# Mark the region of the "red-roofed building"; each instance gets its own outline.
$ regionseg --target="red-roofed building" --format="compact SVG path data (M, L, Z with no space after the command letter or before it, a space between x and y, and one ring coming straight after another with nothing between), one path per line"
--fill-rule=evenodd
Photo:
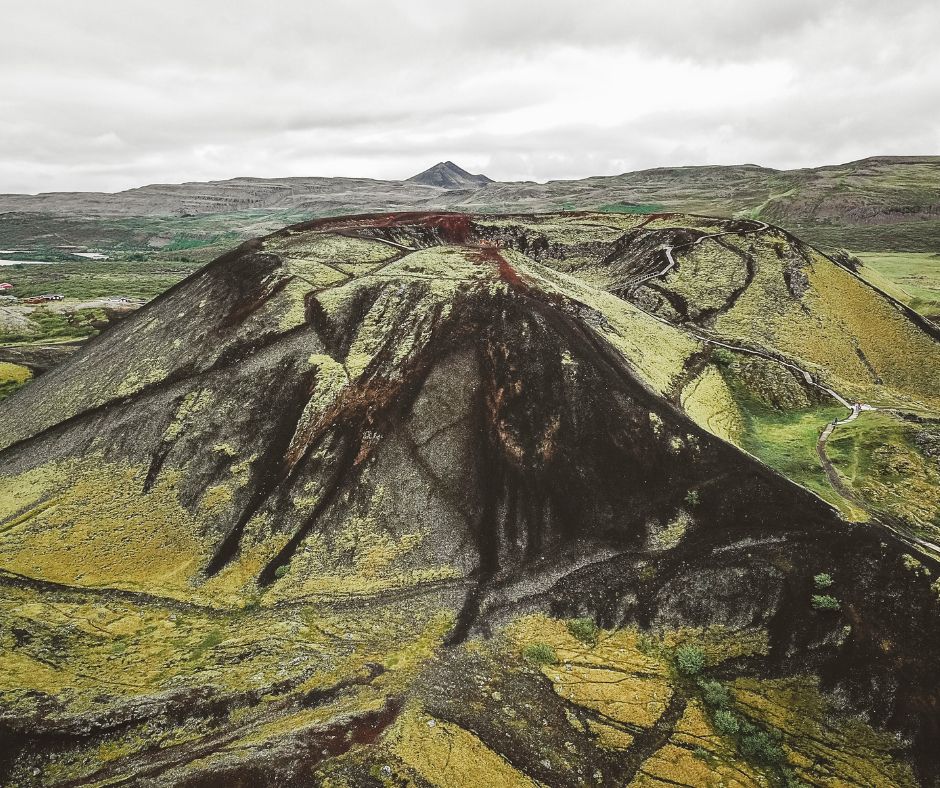
M0 283L0 292L10 290L14 288L14 284L3 282L5 283Z

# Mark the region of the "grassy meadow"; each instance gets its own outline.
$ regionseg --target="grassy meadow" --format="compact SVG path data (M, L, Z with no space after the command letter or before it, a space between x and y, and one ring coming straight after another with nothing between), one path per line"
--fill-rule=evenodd
M865 264L859 272L863 278L884 290L897 299L924 316L940 318L940 252L930 253L902 252L863 252L853 252Z

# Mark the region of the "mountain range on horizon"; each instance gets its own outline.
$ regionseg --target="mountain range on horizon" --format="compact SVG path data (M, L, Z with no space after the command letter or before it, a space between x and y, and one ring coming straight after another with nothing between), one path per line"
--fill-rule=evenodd
M444 189L476 189L492 184L533 184L542 186L550 184L569 183L608 178L623 178L631 176L655 177L660 175L717 171L735 171L741 173L791 174L862 169L868 167L911 165L940 166L940 155L874 155L843 163L791 168L778 168L752 163L728 164L692 164L664 165L606 175L589 175L571 178L525 179L494 179L485 174L473 174L451 160L441 161L416 174L401 179L343 175L327 176L307 175L269 176L235 175L229 178L205 180L189 180L176 183L151 183L111 192L88 190L58 190L35 192L0 192L0 198L39 198L57 195L125 195L139 190L178 186L215 185L246 181L285 182L320 180L365 181L383 183L412 183Z
M795 213L824 219L844 216L863 224L940 216L940 156L877 156L843 164L783 171L754 164L663 167L569 180L529 181L496 181L483 174L472 174L450 161L440 162L422 172L400 181L355 177L292 176L283 178L239 177L218 181L152 184L113 193L95 192L50 192L35 194L0 194L0 214L18 212L94 216L142 216L187 215L235 211L296 209L333 213L358 206L362 210L421 208L472 210L575 208L598 207L584 202L588 192L593 203L603 199L641 205L656 205L664 209L725 215L756 210L779 219Z
M264 234L286 225L324 216L405 211L451 211L471 213L519 213L579 210L634 214L675 213L758 219L780 225L822 249L851 249L853 253L940 253L940 156L897 156L869 158L845 164L784 171L753 165L656 168L617 175L544 182L498 182L483 174L473 174L447 160L403 180L334 177L238 178L220 181L149 185L117 193L71 192L25 195L0 194L0 249L33 250L33 260L55 260L63 249L103 254L115 259L139 257L206 262L236 242ZM930 315L936 314L932 296L918 288L916 297Z

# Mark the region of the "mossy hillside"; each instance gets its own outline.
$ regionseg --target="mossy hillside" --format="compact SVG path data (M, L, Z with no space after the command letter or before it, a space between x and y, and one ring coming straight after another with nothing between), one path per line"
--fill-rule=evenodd
M894 755L899 742L895 737L878 731L853 715L835 713L831 704L820 691L818 680L811 677L796 677L780 679L759 679L741 677L729 683L735 710L766 725L780 736L780 744L796 777L808 784L825 786L843 784L899 786L912 786L918 784L908 767L896 761Z
M662 716L664 697L677 690L676 655L686 649L699 651L707 670L721 665L724 661L745 655L766 653L767 641L758 631L751 638L719 629L702 632L675 630L655 639L632 631L601 632L594 649L577 648L561 634L561 623L538 619L514 625L514 644L536 637L552 645L559 653L559 663L541 668L565 698L603 713L605 719L637 724L642 728L645 715L653 715L653 723ZM777 681L743 677L730 685L732 705L743 716L783 739L787 767L798 778L811 785L828 785L833 778L850 784L914 785L909 768L896 762L890 754L897 741L891 736L877 733L850 715L836 716L814 680L798 677ZM766 765L749 761L736 752L735 745L715 729L711 717L716 708L713 691L706 703L693 694L668 743L641 766L635 785L657 785L660 778L678 780L686 784L703 784L720 778L760 782ZM768 774L773 784L779 775L772 770Z
M286 258L298 274L304 275L318 273L326 279L334 277L327 271L338 264L349 266L375 266L397 257L396 249L379 241L339 235L328 232L304 232L298 233L287 230L266 237L263 248ZM331 282L321 280L316 283L323 287ZM366 271L353 269L350 273L360 274Z
M871 377L870 367L874 368L883 385L896 397L917 399L930 407L936 407L940 402L940 345L917 326L893 304L879 295L875 295L851 273L816 255L808 274L815 298L825 299L827 307L832 310L833 318L848 336L855 337L858 345L857 360L864 356L863 366Z
M3 635L1 696L10 720L46 707L51 697L59 699L48 725L70 725L79 714L91 719L121 711L122 704L150 703L153 710L137 725L76 737L70 746L50 754L38 749L20 754L17 771L42 775L41 784L109 771L131 773L161 758L161 750L198 748L222 735L228 740L228 752L252 752L301 732L305 725L358 716L405 692L420 666L436 652L454 620L444 600L422 601L391 607L377 600L367 609L354 612L297 606L274 615L260 608L237 611L121 600L66 591L53 595L6 587L0 600ZM305 712L305 699L349 680L351 689ZM177 712L163 715L162 707L171 709L182 700L190 714L205 714L203 722L195 727ZM194 773L204 766L196 759L185 768Z
M503 289L493 264L483 264L474 254L458 248L436 247L410 254L407 258L387 265L376 279L387 287L366 315L350 346L347 367L352 374L360 373L375 356L392 326L404 325L397 331L406 336L416 333L408 327L454 298L459 288L469 286ZM700 347L699 343L686 337L680 332L650 318L635 307L603 291L584 285L581 281L540 265L518 252L507 249L500 254L518 274L540 288L595 310L603 317L598 327L607 340L612 342L637 366L638 370L658 392L668 390L682 369L685 358ZM363 288L369 286L373 276L365 275L354 283L335 288L317 298L327 315L341 314ZM410 306L406 315L388 311L387 303L395 303L390 285L401 282L397 287L417 287L427 282L428 292L417 305ZM408 344L397 350L396 362L407 358ZM418 341L426 340L428 334L418 332Z
M678 271L667 275L667 282L670 288L681 294L688 304L688 314L694 321L710 313L716 312L733 299L735 293L746 286L748 271L741 252L735 253L735 247L729 236L721 236L717 239L700 242L690 249L677 248L674 253L681 261Z
M481 257L478 250L464 247L443 245L419 250L391 263L380 272L382 279L398 280L421 279L428 281L436 295L445 298L454 294L457 283L471 283L492 282L497 279L497 273L492 262Z
M720 429L726 424L734 425L734 432L729 432L728 439L783 475L810 490L838 508L850 520L867 520L865 511L833 488L819 460L816 445L820 434L828 422L847 417L846 409L818 390L805 385L795 374L778 364L751 355L718 348L711 353L713 361L683 389L682 402L684 408L693 418L702 419Z
M754 280L730 310L719 315L714 330L723 337L778 352L800 363L845 395L879 404L910 402L937 405L939 346L893 304L851 274L815 252L809 251L807 260L765 234L753 242ZM805 276L807 290L799 297L793 296L783 276L784 269L791 270L791 282Z
M49 464L19 475L0 478L0 567L9 571L63 583L90 586L109 586L187 596L206 547L199 539L193 516L178 503L173 478L166 478L145 495L140 495L146 469L114 464L97 457Z
M786 411L833 405L836 401L827 393L806 383L804 377L794 370L774 361L752 354L716 347L713 353L714 363L743 405L751 409Z
M0 362L0 399L6 398L22 387L27 384L32 377L31 371L26 367L16 364L4 362Z
M936 425L907 422L889 413L876 412L840 427L829 440L828 453L834 465L849 486L874 510L886 513L907 523L933 541L940 532L940 500L935 493L940 487L940 464L936 456L928 455L931 437L938 433Z
M821 405L790 410L776 410L748 400L741 410L744 415L745 429L742 439L742 447L782 474L810 490L838 508L850 520L864 520L868 517L858 506L844 499L831 485L817 455L816 445L820 434L828 422L845 417L847 411L839 405Z
M428 484L407 454L397 451L398 444L390 442L364 464L355 489L345 489L321 516L322 527L311 531L299 542L289 561L279 567L273 583L258 600L262 606L270 607L300 599L369 598L390 591L416 591L423 587L459 581L468 569L452 556L442 555L440 545L447 545L462 517L445 501L426 494L421 509L403 507L401 490L389 490L374 480L389 472L388 464L397 469L397 482L405 488ZM201 598L234 600L257 592L256 582L264 569L282 551L292 531L284 526L287 519L299 526L317 510L321 493L314 483L310 490L295 486L291 507L277 524L270 513L259 514L248 520L239 552L220 572L199 585L197 592ZM328 453L311 461L326 463L333 461ZM446 533L434 532L442 526Z
M228 445L210 425L224 422L237 425L242 416L227 407L226 388L208 383L180 397L159 441L169 449L167 464L156 477L160 484L138 501L129 499L145 487L146 468L126 466L118 499L99 489L113 468L49 472L80 483L67 491L59 508L34 520L32 531L20 528L8 536L19 541L9 552L9 567L71 582L80 577L93 584L122 584L174 595L186 594L212 554L213 523L226 523L251 481L258 455L245 456L241 447ZM288 453L302 450L302 438L349 387L348 371L359 376L387 342L388 333L411 321L416 328L407 332L414 344L401 343L390 360L395 368L407 362L410 354L420 351L430 338L430 317L466 282L487 289L500 287L495 266L482 263L473 252L443 247L420 252L389 268L384 292L392 291L416 276L434 281L417 283L424 293L421 306L404 315L399 305L389 315L390 296L378 298L354 332L345 365L325 353L314 353L307 362L314 373L313 389L296 428ZM409 558L400 571L388 573L382 568L413 554L424 538L419 529L388 539L375 519L367 515L339 526L328 542L316 532L305 543L297 564L316 571L299 571L277 583L278 593L311 594L364 592L455 577L459 570L449 563L430 564ZM251 588L260 570L285 546L287 529L271 532L272 519L262 513L247 522L248 541L231 566L198 591L206 598L230 599ZM173 499L171 492L193 458L186 448L211 439L213 463L222 470L196 500L198 508ZM141 570L127 572L128 564L116 551L133 542L134 524L150 506L158 522L179 524L185 541L171 532L147 531L155 548L163 546L155 563L146 550L138 550ZM293 492L290 522L302 522L320 502L315 486L307 494L300 486ZM91 514L76 509L91 499L125 519L110 530L90 521ZM356 557L329 570L324 561L332 549L345 543L356 546ZM60 543L54 538L55 510L69 518L71 539ZM166 566L168 574L148 584L142 573L145 566ZM341 306L343 286L322 297L327 315L334 295ZM626 323L620 330L621 337L636 339L636 326ZM101 556L101 561L78 559L77 549ZM624 309L639 324L645 319L634 309ZM511 260L524 270L524 257L510 254ZM115 543L113 533L128 534ZM248 318L257 321L265 308ZM32 567L22 562L29 553ZM72 568L78 563L84 568L77 573ZM20 487L21 477L10 483Z
M735 445L742 445L745 431L745 418L740 410L730 387L718 369L713 365L709 365L681 390L681 404L686 413L698 424L713 434Z
M768 640L759 632L741 635L723 629L666 631L656 636L631 630L599 630L593 646L571 634L570 622L538 616L518 619L492 640L467 642L418 680L413 698L376 747L357 748L317 769L314 776L326 786L357 785L367 776L385 785L413 783L444 787L470 785L484 766L505 786L525 786L546 784L655 786L677 783L685 785L867 785L913 786L911 770L891 753L897 741L837 710L813 680L800 677L775 680L740 675L732 660L765 654ZM723 714L752 727L779 761L764 761L764 750L751 751L735 736L721 732L715 720ZM676 670L676 653L683 648L700 651L705 669L738 676L720 681L685 676ZM524 655L536 646L554 649L558 662L534 663Z
M921 314L929 317L940 318L940 255L934 252L928 253L900 252L858 252L857 254L864 264L857 272L865 279Z
M420 251L388 264L382 272L364 275L351 282L315 293L325 316L338 325L352 318L348 352L329 354L324 347L306 358L313 373L313 393L306 405L288 451L291 457L305 450L308 433L314 432L319 418L349 392L350 377L358 380L394 340L382 370L370 370L374 379L378 371L394 375L397 368L407 365L428 344L436 315L444 314L457 293L467 286L488 294L507 292L500 267L473 248L437 247ZM589 316L589 325L624 354L654 391L665 393L672 390L680 380L691 352L702 351L703 344L610 295L577 283L576 279L536 264L517 251L504 250L504 262L526 286L560 298L564 309L575 317ZM286 545L285 534L311 514L320 501L314 484L307 492L303 486L292 492L293 511L285 518L259 516L245 525L252 538L233 567L232 578L250 586L252 572L258 571ZM202 499L206 516L215 511L213 522L221 525L238 500L238 484L213 480ZM164 443L189 436L191 447L199 436L198 422L221 406L222 398L188 418L185 412L188 394L164 435ZM263 281L289 283L247 317L248 334L279 297L295 284L278 275ZM353 307L364 291L379 287L378 294L360 316ZM718 230L722 223L702 220L691 222ZM347 240L344 236L339 245L327 244L330 257ZM273 526L284 530L270 539L265 532ZM432 574L451 571L446 564L435 567ZM414 296L402 301L396 300L404 290ZM376 241L369 241L368 247L390 248ZM657 221L677 222L677 217L663 217ZM316 247L324 241L320 236L310 242ZM397 551L387 543L380 552ZM735 427L727 427L726 436L732 438ZM313 555L324 550L322 545L311 549ZM716 395L706 392L705 401ZM711 383L719 382L712 372ZM301 300L292 296L295 306ZM312 364L310 358L323 360Z
M364 738L371 742L396 718L403 702L421 669L441 648L443 636L453 623L453 616L443 612L430 618L419 607L417 617L407 624L405 632L372 646L363 643L358 632L345 632L344 638L358 641L352 656L327 675L320 675L289 690L291 694L284 698L284 689L276 689L263 697L261 709L237 707L229 716L229 739L224 746L167 771L170 780L186 779L196 774L210 780L225 781L230 772L246 769L267 779L281 767L288 766L309 774L324 756L343 752ZM317 755L298 758L297 750L306 751L311 741L325 743L329 749L317 751ZM401 622L395 617L384 627L370 618L370 626L376 633L394 631ZM319 695L323 700L309 701Z
M36 395L21 405L20 419L0 440L5 445L84 411L114 403L174 378L188 377L216 366L250 335L254 341L268 333L275 334L298 298L277 298L291 278L274 257L248 252L242 257L225 256L190 278L185 285L165 295L158 308L146 307L126 318L115 331L108 331L85 346L65 365L59 366L30 384ZM239 270L228 269L227 262Z
M800 386L795 376L771 363L741 355L719 351L720 371L733 396L734 408L721 411L723 415L741 413L744 429L740 437L740 445L778 471L837 506L848 519L867 519L863 509L833 488L819 460L816 443L825 425L835 419L845 419L846 411L841 406L823 401L819 393ZM844 481L872 512L882 512L899 519L932 538L938 517L932 492L937 483L937 464L917 443L919 435L924 446L930 434L931 426L905 421L887 412L868 412L849 424L840 425L827 442L827 454Z
M460 727L434 718L417 710L409 710L399 718L387 735L385 744L392 755L397 756L405 771L414 774L431 785L449 788L473 788L479 784L480 775L486 774L487 783L507 788L535 788L537 783L512 766L510 762L486 746L472 732ZM385 774L380 767L377 774ZM393 771L388 767L389 775Z
M350 313L373 288L377 291L365 312L351 329L344 366L352 379L362 375L376 357L395 340L390 360L396 367L407 363L409 358L424 347L430 338L433 327L447 316L456 293L470 287L487 287L496 285L495 273L489 266L481 265L469 250L452 247L437 247L412 253L407 259L387 266L379 276L366 274L349 283L339 286L317 296L317 302L328 323L338 329L349 319Z
M703 347L702 343L668 324L658 321L635 306L601 289L585 283L579 278L549 269L508 250L505 255L522 275L545 291L566 299L574 306L583 305L594 312L597 317L587 322L595 332L619 351L651 389L661 394L670 393L684 369L687 358Z
M370 595L401 588L409 588L439 581L461 578L463 574L458 566L443 564L435 566L420 560L422 543L426 537L419 522L413 533L399 533L383 528L379 521L380 515L372 515L346 517L337 531L328 534L316 533L307 538L269 595L271 600L296 597L316 597ZM379 503L375 509L382 510Z

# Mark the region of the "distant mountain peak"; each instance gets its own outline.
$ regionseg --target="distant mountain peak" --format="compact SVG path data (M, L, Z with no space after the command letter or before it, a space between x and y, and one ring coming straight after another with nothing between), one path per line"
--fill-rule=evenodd
M483 174L471 174L450 160L444 162L440 162L422 172L407 179L406 181L448 189L456 189L479 188L494 181Z

